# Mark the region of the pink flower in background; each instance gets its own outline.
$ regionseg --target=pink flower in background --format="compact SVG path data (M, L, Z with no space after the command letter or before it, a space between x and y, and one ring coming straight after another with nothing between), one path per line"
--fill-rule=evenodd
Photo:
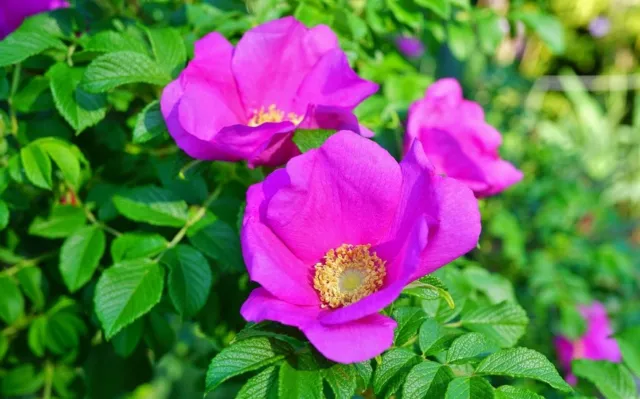
M409 149L415 139L421 142L428 157L438 173L442 173L466 183L479 198L499 193L522 179L523 174L510 163L501 159L498 150L502 140L501 134L485 121L483 110L478 104L463 98L461 87L455 79L442 79L429 86L424 98L412 104L409 112L405 150Z
M600 302L595 302L590 306L580 306L579 310L588 325L585 334L579 339L572 341L565 337L556 337L555 344L559 361L565 369L569 371L567 381L571 384L575 385L577 381L575 376L571 372L571 361L575 359L604 360L615 362L621 362L621 353L616 340L610 337L613 333L607 314L606 309Z
M411 58L415 58L419 57L423 55L425 50L424 46L420 40L414 37L406 36L398 36L395 40L395 44L399 51L407 57Z
M195 43L195 57L177 79L165 88L161 101L161 109L170 132L180 148L196 159L233 161L248 160L250 165L280 165L299 153L291 138L295 128L316 129L347 129L357 131L361 130L352 111L361 102L377 90L378 85L362 79L351 69L334 33L325 24L308 29L291 16L263 24L246 32L235 48L219 33L211 33Z
M249 188L241 237L244 257L251 279L263 286L253 291L240 311L247 321L271 320L298 327L318 350L329 359L344 363L363 361L379 354L392 345L396 322L378 312L393 302L408 283L437 269L474 248L477 243L481 227L477 201L471 191L462 183L435 174L418 141L400 164L379 145L352 132L342 131L330 137L320 148L291 159L283 169L276 170L263 181Z
M54 9L68 7L68 3L63 0L2 0L0 3L0 39L2 39L18 28L25 18L42 12L49 11Z

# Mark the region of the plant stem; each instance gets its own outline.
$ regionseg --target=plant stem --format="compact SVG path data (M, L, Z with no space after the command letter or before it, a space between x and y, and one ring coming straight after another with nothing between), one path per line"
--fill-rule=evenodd
M0 275L7 275L9 276L14 275L23 269L29 267L34 266L43 261L52 257L56 256L58 252L57 250L43 254L35 258L23 260L1 271L0 270Z
M192 217L188 219L184 226L179 230L173 238L167 245L166 249L162 252L156 257L155 262L160 261L163 255L170 249L174 248L178 244L179 244L186 234L189 228L199 221L204 217L209 206L218 198L221 193L224 186L221 184L209 195L200 208Z
M42 399L50 399L51 397L52 386L53 378L54 368L50 361L46 361L44 373L45 375L45 385L44 387Z

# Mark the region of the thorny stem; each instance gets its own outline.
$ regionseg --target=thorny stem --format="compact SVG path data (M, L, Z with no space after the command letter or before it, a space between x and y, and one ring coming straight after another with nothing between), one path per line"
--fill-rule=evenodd
M199 221L204 217L209 206L218 198L221 193L224 186L225 185L221 184L212 192L204 202L198 211L190 218L189 218L185 224L178 232L168 244L164 251L159 254L154 261L156 262L160 261L164 254L169 250L175 247L183 239L187 232L189 228L195 224Z

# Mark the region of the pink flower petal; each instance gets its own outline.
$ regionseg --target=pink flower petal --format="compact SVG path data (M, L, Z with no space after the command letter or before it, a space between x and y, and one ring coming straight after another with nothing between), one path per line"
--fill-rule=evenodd
M238 43L232 60L232 69L238 83L245 109L249 112L274 104L282 111L303 114L308 104L294 104L293 100L297 91L305 77L322 56L329 50L337 47L337 38L328 27L322 26L309 29L292 17L287 17L265 23L246 32Z
M374 314L363 318L343 324L333 325L315 324L302 328L303 331L312 344L327 358L340 363L354 363L370 359L382 353L392 345L394 333L397 323L391 318L378 314Z
M241 308L240 312L247 321L256 322L260 322L266 320L276 321L288 325L296 327L301 327L316 323L317 316L321 310L318 305L308 306L301 306L288 303L281 300L275 297L263 288L256 288L252 292Z
M378 84L360 78L350 67L345 53L337 47L325 54L307 75L298 90L296 101L300 107L310 103L344 107L352 109L365 99L375 93L378 89Z
M310 151L289 161L286 168L291 183L267 198L266 223L303 262L312 265L319 261L329 249L336 248L342 244L377 244L385 235L394 215L400 188L401 177L398 165L391 155L375 143L350 132L342 131L329 138L321 148Z
M222 152L214 143L201 140L187 132L182 126L180 122L179 106L183 91L178 80L175 80L165 87L160 102L161 109L169 132L178 146L190 156L194 158L208 160L232 160L232 157Z
M264 196L262 189L262 184L251 186L247 194L247 213L245 217L241 235L243 254L251 279L261 284L265 289L278 298L293 304L319 306L319 298L312 285L312 267L300 261L274 233L260 221L259 208L254 205L259 204Z

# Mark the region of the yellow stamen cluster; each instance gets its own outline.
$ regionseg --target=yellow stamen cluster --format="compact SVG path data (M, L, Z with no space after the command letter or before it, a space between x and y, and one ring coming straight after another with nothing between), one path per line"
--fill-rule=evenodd
M264 123L273 122L291 121L293 123L297 125L302 121L303 117L291 112L285 115L285 112L278 109L275 104L271 104L268 108L262 107L258 110L254 111L253 117L249 121L247 125L253 127L258 126Z
M319 294L323 308L336 308L354 303L367 296L379 290L383 284L386 275L385 262L374 253L370 253L370 245L356 245L344 244L336 249L329 250L324 257L324 262L315 264L314 287Z

